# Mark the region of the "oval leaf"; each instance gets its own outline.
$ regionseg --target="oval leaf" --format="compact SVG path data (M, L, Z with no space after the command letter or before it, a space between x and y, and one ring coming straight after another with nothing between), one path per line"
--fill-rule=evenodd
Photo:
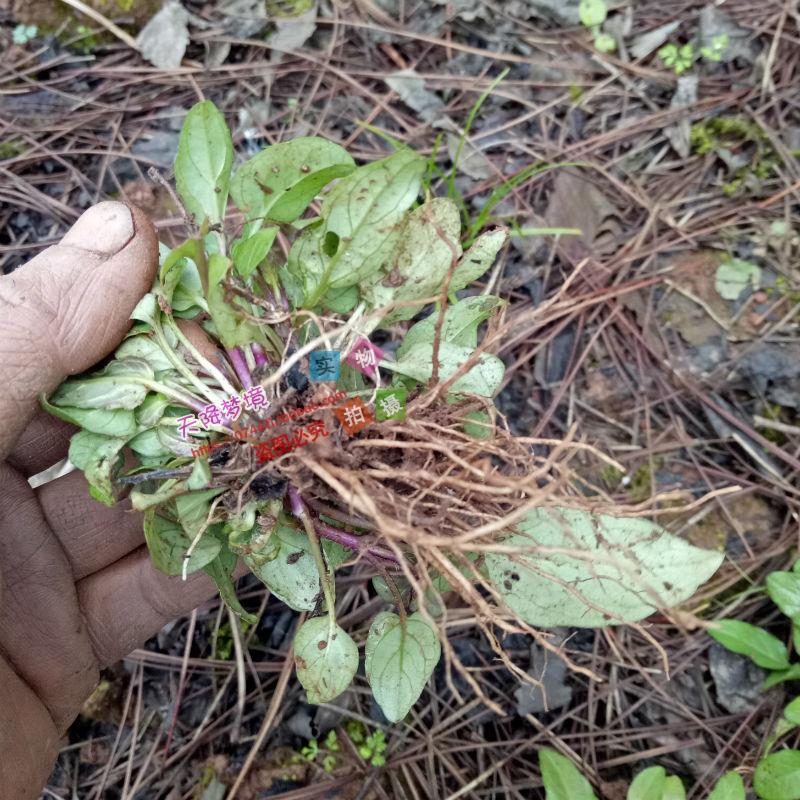
M759 797L763 800L800 800L800 750L784 750L762 758L755 769L753 785Z
M680 778L676 776L670 776L666 778L661 796L661 800L686 800L685 788Z
M302 137L272 145L251 158L236 171L231 183L231 194L237 206L245 212L249 220L267 218L280 222L292 222L300 216L311 202L330 181L350 174L355 168L355 162L343 147L319 137Z
M589 782L580 772L571 760L551 748L542 748L538 753L540 769L545 790L545 800L597 800Z
M146 510L144 516L144 530L145 538L154 566L167 575L176 576L182 573L184 558L191 541L185 534L179 525L160 515L151 507ZM195 547L188 561L187 574L190 574L204 567L216 558L221 548L221 541L209 531L203 535Z
M487 552L486 564L491 581L511 609L527 622L542 627L565 625L592 627L640 620L660 608L668 608L686 600L716 571L723 559L722 554L696 548L649 521L637 518L619 518L569 509L537 509L528 513L517 527L518 533L505 540L504 544L529 550L517 556ZM552 548L558 552L531 552L531 548Z
M427 297L438 295L454 258L459 258L462 252L460 242L461 222L458 208L454 202L447 198L436 198L423 204L408 214L399 234L396 248L391 258L381 271L373 272L362 285L362 295L371 308L378 308L393 302L405 302ZM394 322L411 318L420 310L420 306L409 305L392 310L377 324L384 327Z
M727 649L731 651L748 657L761 667L772 670L784 670L790 667L787 647L778 638L758 627L738 620L726 619L714 623L709 629L709 634Z
M188 112L181 131L174 167L177 190L186 208L200 225L206 217L212 224L221 223L227 204L228 190L233 154L232 140L223 116L211 101L204 101L197 104Z
M502 382L506 366L498 357L487 353L482 353L474 366L454 382L449 388L450 393L465 394L474 394L486 397L492 397ZM395 362L382 361L381 366L399 374L404 375L420 382L427 382L432 376L433 343L421 342L412 347ZM473 348L442 341L438 350L439 370L439 381L443 382L469 360L473 353Z
M470 248L466 251L455 269L450 286L450 292L454 292L464 288L484 274L493 264L499 251L505 243L508 237L508 231L504 228L498 228L487 232L478 237Z
M384 159L361 167L335 185L322 202L321 222L305 229L295 242L289 254L288 269L304 286L306 307L314 307L330 288L343 288L357 284L381 268L393 252L400 238L401 225L408 209L418 196L425 167L425 160L411 150L403 149ZM334 240L329 233L335 234L338 242L335 252L330 248Z
M745 800L746 796L743 780L739 774L735 772L729 772L719 780L709 796L707 800Z
M775 571L768 575L766 580L767 592L772 600L786 616L793 618L800 614L800 575L794 572Z
M314 704L330 702L347 689L351 682L358 666L358 649L348 634L330 619L329 615L308 619L297 632L294 642L294 659L298 679L307 692L308 702Z
M655 766L644 770L637 775L632 782L627 795L627 800L662 800L662 796L666 780L666 774L664 768L659 766Z
M320 590L320 577L311 552L307 536L294 528L280 523L270 534L265 544L256 551L242 557L245 562L259 579L265 583L272 593L294 610L314 610Z
M419 697L440 658L441 646L436 633L418 612L406 617L405 625L399 616L391 612L381 612L375 618L370 628L365 647L365 671L376 701L389 721L396 722L404 718Z

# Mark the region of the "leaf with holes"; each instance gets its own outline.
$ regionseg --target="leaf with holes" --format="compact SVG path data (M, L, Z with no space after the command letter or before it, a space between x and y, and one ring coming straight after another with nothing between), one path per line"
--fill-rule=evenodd
M299 629L294 639L294 660L298 679L306 691L308 703L318 704L332 701L349 687L358 666L358 649L349 635L339 626L332 621L328 615L308 619Z
M648 521L640 518L620 518L572 509L536 509L529 512L503 544L520 550L520 554L486 553L486 564L491 581L510 608L531 624L543 627L566 625L590 627L640 620L660 608L669 608L687 600L717 569L723 560L723 554L697 548Z

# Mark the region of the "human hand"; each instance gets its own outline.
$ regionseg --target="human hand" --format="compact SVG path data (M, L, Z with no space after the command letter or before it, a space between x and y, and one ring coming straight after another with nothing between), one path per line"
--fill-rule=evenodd
M115 202L103 202L85 212L57 246L50 247L14 273L0 279L0 677L0 796L15 800L39 797L58 753L61 738L98 681L100 669L124 656L167 623L215 594L212 582L201 572L184 582L154 571L143 543L142 518L123 503L108 509L90 498L83 475L76 471L33 490L25 480L66 456L72 427L38 410L37 394L52 391L66 376L84 371L113 350L130 327L129 314L152 283L158 261L156 232L143 213Z

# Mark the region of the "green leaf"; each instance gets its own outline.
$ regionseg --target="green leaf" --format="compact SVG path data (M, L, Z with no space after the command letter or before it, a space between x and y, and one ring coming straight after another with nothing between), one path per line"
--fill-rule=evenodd
M459 239L461 228L460 214L455 203L447 198L436 198L423 204L409 213L396 238L397 245L390 259L381 270L369 270L361 287L363 297L371 308L378 308L393 302L406 302L438 295L454 258L458 259L462 252ZM392 310L379 322L373 324L385 327L393 322L412 318L420 309L420 305L409 305Z
M545 791L545 800L597 800L588 780L581 774L572 761L551 748L543 748L538 751L539 764Z
M145 538L154 566L167 575L173 576L182 575L184 558L191 542L178 524L156 513L155 508L151 507L144 512L144 530ZM204 534L195 547L188 561L187 574L198 571L214 560L220 552L221 541L209 531Z
M294 642L294 659L298 679L307 692L307 701L313 705L332 701L349 687L358 666L358 649L349 635L339 626L330 620L329 614L307 620L297 632Z
M766 581L768 595L785 615L792 618L800 614L800 575L794 572L776 571L769 574Z
M794 725L800 725L800 697L797 697L788 704L784 710L784 717Z
M800 663L795 663L788 669L781 670L772 672L765 680L762 689L767 690L779 684L788 680L800 680Z
M269 227L264 229L257 231L247 238L237 240L232 244L231 253L236 271L245 279L249 277L264 259L271 248L279 229L275 227Z
M686 795L684 786L680 778L676 776L668 776L665 781L661 797L661 800L686 800Z
M207 299L209 311L212 317L219 336L226 348L231 348L248 344L254 341L264 343L264 337L257 324L246 319L241 312L245 310L242 304L241 298L235 298L232 304L227 303L224 296L225 292L224 287L218 284L210 286ZM253 309L248 309L251 314Z
M117 495L114 490L113 481L124 462L122 451L126 443L125 438L114 438L100 437L103 441L94 440L94 446L91 453L76 453L72 443L86 431L82 431L74 436L70 446L70 461L75 454L83 463L82 467L86 479L92 490L92 496L109 506L113 506L117 500ZM87 443L86 439L80 439L76 447L80 449ZM89 432L88 436L97 436Z
M170 251L164 258L159 270L159 281L161 292L168 303L172 300L173 294L180 280L189 258L195 265L199 258L199 241L191 239Z
M602 25L606 18L607 14L607 6L605 0L580 0L579 7L579 14L581 23L588 28L593 28Z
M229 183L233 154L232 140L223 116L211 101L204 101L197 104L188 112L181 131L174 167L177 190L186 208L200 225L207 218L212 225L222 222L227 203Z
M713 623L708 631L710 635L726 648L731 651L748 657L761 667L772 670L784 670L790 667L787 647L778 638L759 627L742 621L730 619L725 619Z
M496 356L482 352L477 363L468 372L457 379L449 388L449 392L461 394L475 394L486 397L492 397L501 384L505 370L503 362ZM381 362L381 366L394 372L424 383L431 379L432 371L433 345L423 342L413 346L401 358L394 362ZM440 382L444 381L472 356L474 348L466 347L441 341L437 358L440 364L439 377Z
M155 293L150 292L142 297L131 313L130 319L144 322L153 327L157 325L160 317L160 310Z
M321 223L306 228L295 242L289 254L288 267L290 272L304 284L306 306L314 308L330 288L342 288L358 284L373 272L377 272L392 254L400 238L400 232L406 212L419 194L426 161L411 150L403 149L384 159L361 167L335 185L321 203ZM326 241L330 245L329 231L339 237L339 247L333 256L325 253Z
M50 401L53 405L90 409L100 409L113 410L120 409L131 410L137 408L145 399L149 389L140 381L154 379L154 370L144 359L127 358L113 361L104 369L87 378L70 379L61 384L51 396Z
M280 222L294 222L325 186L333 180L349 175L355 168L354 161L344 148L334 143L318 137L302 137L270 146L256 155L240 167L234 175L231 185L231 194L237 206L245 212L248 220L266 218Z
M503 541L504 545L522 548L528 551L514 556L501 553L486 553L486 565L491 581L510 608L531 624L542 627L564 626L593 627L640 620L660 608L669 608L686 600L717 570L723 559L723 554L697 548L648 521L640 518L620 518L571 509L542 509L531 510L516 527L518 532Z
M616 39L611 35L603 32L599 32L595 35L594 44L596 50L601 53L610 53L616 51L617 44Z
M663 791L666 780L666 774L664 768L659 766L655 766L644 770L637 775L632 782L627 795L627 800L662 800Z
M238 599L232 577L238 557L224 545L217 557L202 568L211 577L218 589L223 600L228 607L243 620L254 625L258 620L257 616L246 611Z
M800 750L783 750L760 759L755 769L753 784L755 791L762 800L800 800Z
M707 800L746 800L746 797L743 780L739 774L735 772L728 772L718 781Z
M504 302L498 298L493 296L475 296L466 298L446 308L441 331L441 341L448 342L475 350L477 346L477 331L480 324L491 316L492 312ZM421 343L433 343L439 312L435 310L432 314L412 326L405 335L401 344L396 351L396 356L399 360L415 345Z
M227 275L232 263L231 259L218 253L212 253L208 259L208 267L209 287L215 287L219 285Z
M139 407L135 410L134 415L138 425L145 427L153 427L157 425L172 402L169 398L160 393L150 393Z
M391 612L381 612L375 617L369 631L365 647L365 671L376 701L389 721L396 722L404 718L419 697L440 658L441 647L437 634L418 612L407 616L404 624L399 616Z
M158 437L157 428L152 428L143 431L130 439L129 444L130 448L140 455L152 458L166 456L170 455L170 451L162 444Z
M715 289L722 298L728 300L737 300L743 290L749 286L756 287L759 283L761 275L761 269L755 264L751 262L733 258L720 265L716 271Z
M87 431L111 437L126 439L135 434L138 428L133 411L123 410L86 409L51 405L44 397L40 397L40 403L45 411Z
M478 237L471 246L463 255L456 268L449 289L450 293L464 288L483 275L493 264L499 251L508 238L508 231L504 228L498 228L487 232Z
M334 313L346 314L353 310L358 303L359 297L359 293L356 286L351 286L338 289L332 289L327 292L320 302L322 307Z
M191 540L202 529L206 528L212 501L216 497L224 492L226 488L213 488L204 490L188 492L176 498L175 503L179 522Z
M173 365L168 359L164 352L149 334L142 334L127 339L118 347L115 353L116 358L121 359L135 358L146 361L155 372L173 369Z
M109 437L94 433L85 430L81 430L74 434L70 441L68 456L70 462L78 469L83 470L92 459L95 452L109 441ZM125 439L113 440L114 441L122 441L124 445Z
M197 458L194 463L191 473L187 481L187 487L191 490L199 490L207 487L211 479L211 471L207 458Z
M270 534L265 544L249 555L245 555L243 559L257 577L265 583L271 592L291 608L297 611L314 609L320 592L320 577L311 552L307 536L289 525L283 523L276 526Z
M356 555L353 551L345 547L338 543L328 539L321 539L321 545L327 566L330 570L334 570L342 564L355 559Z

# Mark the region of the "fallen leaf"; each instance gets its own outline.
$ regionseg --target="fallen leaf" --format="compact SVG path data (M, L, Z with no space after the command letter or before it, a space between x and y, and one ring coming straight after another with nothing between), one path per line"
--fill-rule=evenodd
M575 228L581 231L581 235L564 236L559 239L558 249L567 260L573 264L591 255L604 255L614 252L618 246L621 234L618 210L593 183L572 170L560 170L555 180L554 190L550 197L545 217L549 226L563 228Z
M317 12L316 3L304 13L295 16L275 17L273 21L276 29L268 38L268 44L274 52L272 57L273 61L280 57L279 53L295 51L301 48L314 33L316 29L316 20Z
M687 158L691 150L690 138L691 132L691 124L688 113L676 124L666 128L664 132L675 150L683 158ZM688 106L696 102L699 78L695 75L685 75L678 78L677 87L670 104L670 108L674 109Z
M436 94L425 87L424 79L413 69L406 69L394 73L384 78L387 84L400 98L404 103L418 113L423 120L430 122L439 115L443 106L443 102Z
M668 40L669 36L680 26L681 21L678 19L635 37L629 50L634 59L641 59L646 57L652 53Z
M189 41L188 25L189 15L186 9L178 2L171 0L162 7L143 28L136 39L136 43L143 57L153 65L161 69L173 69L179 67Z

